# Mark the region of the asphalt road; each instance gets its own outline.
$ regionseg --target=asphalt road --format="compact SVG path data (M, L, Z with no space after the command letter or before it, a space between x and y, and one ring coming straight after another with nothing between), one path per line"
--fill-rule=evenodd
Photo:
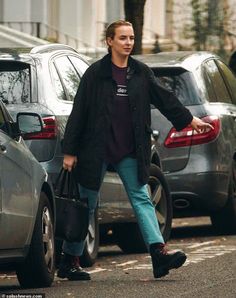
M56 298L64 297L115 298L121 298L183 297L193 297L236 298L236 236L216 235L209 224L208 219L184 219L174 221L171 239L168 244L170 250L180 249L184 250L188 257L185 265L177 270L172 270L169 275L163 278L155 280L152 275L152 269L149 254L134 254L126 255L115 245L107 245L101 246L98 260L93 268L87 268L92 277L91 281L73 282L56 278L51 288L24 290L20 289L15 275L0 275L0 293L7 294L21 295L28 293L33 294L29 298L38 293L44 293L45 297ZM22 298L25 296L17 296Z

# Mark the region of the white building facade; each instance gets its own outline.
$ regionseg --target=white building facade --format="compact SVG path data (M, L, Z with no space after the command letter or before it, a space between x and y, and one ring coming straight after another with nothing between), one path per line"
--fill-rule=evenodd
M32 34L34 30L36 36L35 30L36 22L39 27L40 37L50 40L68 44L79 49L84 47L95 48L105 47L103 38L104 34L104 30L108 24L118 19L124 19L124 5L123 0L32 0L0 0L0 22L7 24L16 29ZM166 38L167 34L166 13L167 7L167 3L172 1L158 0L147 0L145 6L143 37L143 43L150 49L154 41L155 34L157 34L162 38Z
M118 19L124 19L124 0L22 0L0 0L0 21L14 28L34 35L38 35L42 38L71 45L80 51L94 50L105 49L104 39L104 30L108 24ZM143 46L144 52L150 52L154 46L155 38L158 34L161 46L163 50L178 49L178 44L187 48L191 46L192 40L183 36L183 27L191 17L192 10L191 9L190 0L146 0L144 15L143 38ZM235 26L236 22L235 11L236 11L235 0L210 0L212 1L223 3L224 7L228 7L231 20L228 20L228 30L236 36L236 30ZM232 44L231 49L236 45ZM209 0L202 0L203 2Z

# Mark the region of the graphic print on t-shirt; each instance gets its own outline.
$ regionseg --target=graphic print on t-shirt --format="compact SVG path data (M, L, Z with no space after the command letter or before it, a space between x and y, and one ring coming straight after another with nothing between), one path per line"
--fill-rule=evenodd
M127 91L127 87L128 86L124 85L117 84L117 89L116 96L123 96L127 97L128 95Z
M133 129L132 122L132 117L129 104L128 85L126 81L127 73L127 67L123 68L118 67L112 63L112 77L116 84L115 92L114 97L112 103L111 115L110 116L111 121L107 137L106 152L106 156L105 158L107 163L115 164L125 157L135 157L135 145Z

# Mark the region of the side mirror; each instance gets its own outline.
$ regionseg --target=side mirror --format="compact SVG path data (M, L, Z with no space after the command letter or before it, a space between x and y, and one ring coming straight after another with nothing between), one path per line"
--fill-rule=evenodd
M25 136L30 134L30 135L39 133L40 132L43 130L43 125L41 117L36 113L21 112L17 114L16 121L20 135Z

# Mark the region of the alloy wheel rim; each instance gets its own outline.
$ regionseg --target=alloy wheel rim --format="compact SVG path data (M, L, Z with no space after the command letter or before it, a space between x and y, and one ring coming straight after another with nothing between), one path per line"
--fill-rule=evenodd
M159 179L153 176L152 175L149 179L148 186L149 193L152 201L155 208L155 212L158 220L161 232L163 232L164 229L166 224L167 208L166 203L166 199L165 192Z
M45 262L47 266L49 272L51 272L53 271L54 263L54 239L53 226L51 218L49 209L45 206L43 211L42 218L42 234L43 238L44 256Z
M90 220L88 230L88 234L86 239L87 245L87 249L90 255L91 254L92 254L94 250L95 244L95 214Z

